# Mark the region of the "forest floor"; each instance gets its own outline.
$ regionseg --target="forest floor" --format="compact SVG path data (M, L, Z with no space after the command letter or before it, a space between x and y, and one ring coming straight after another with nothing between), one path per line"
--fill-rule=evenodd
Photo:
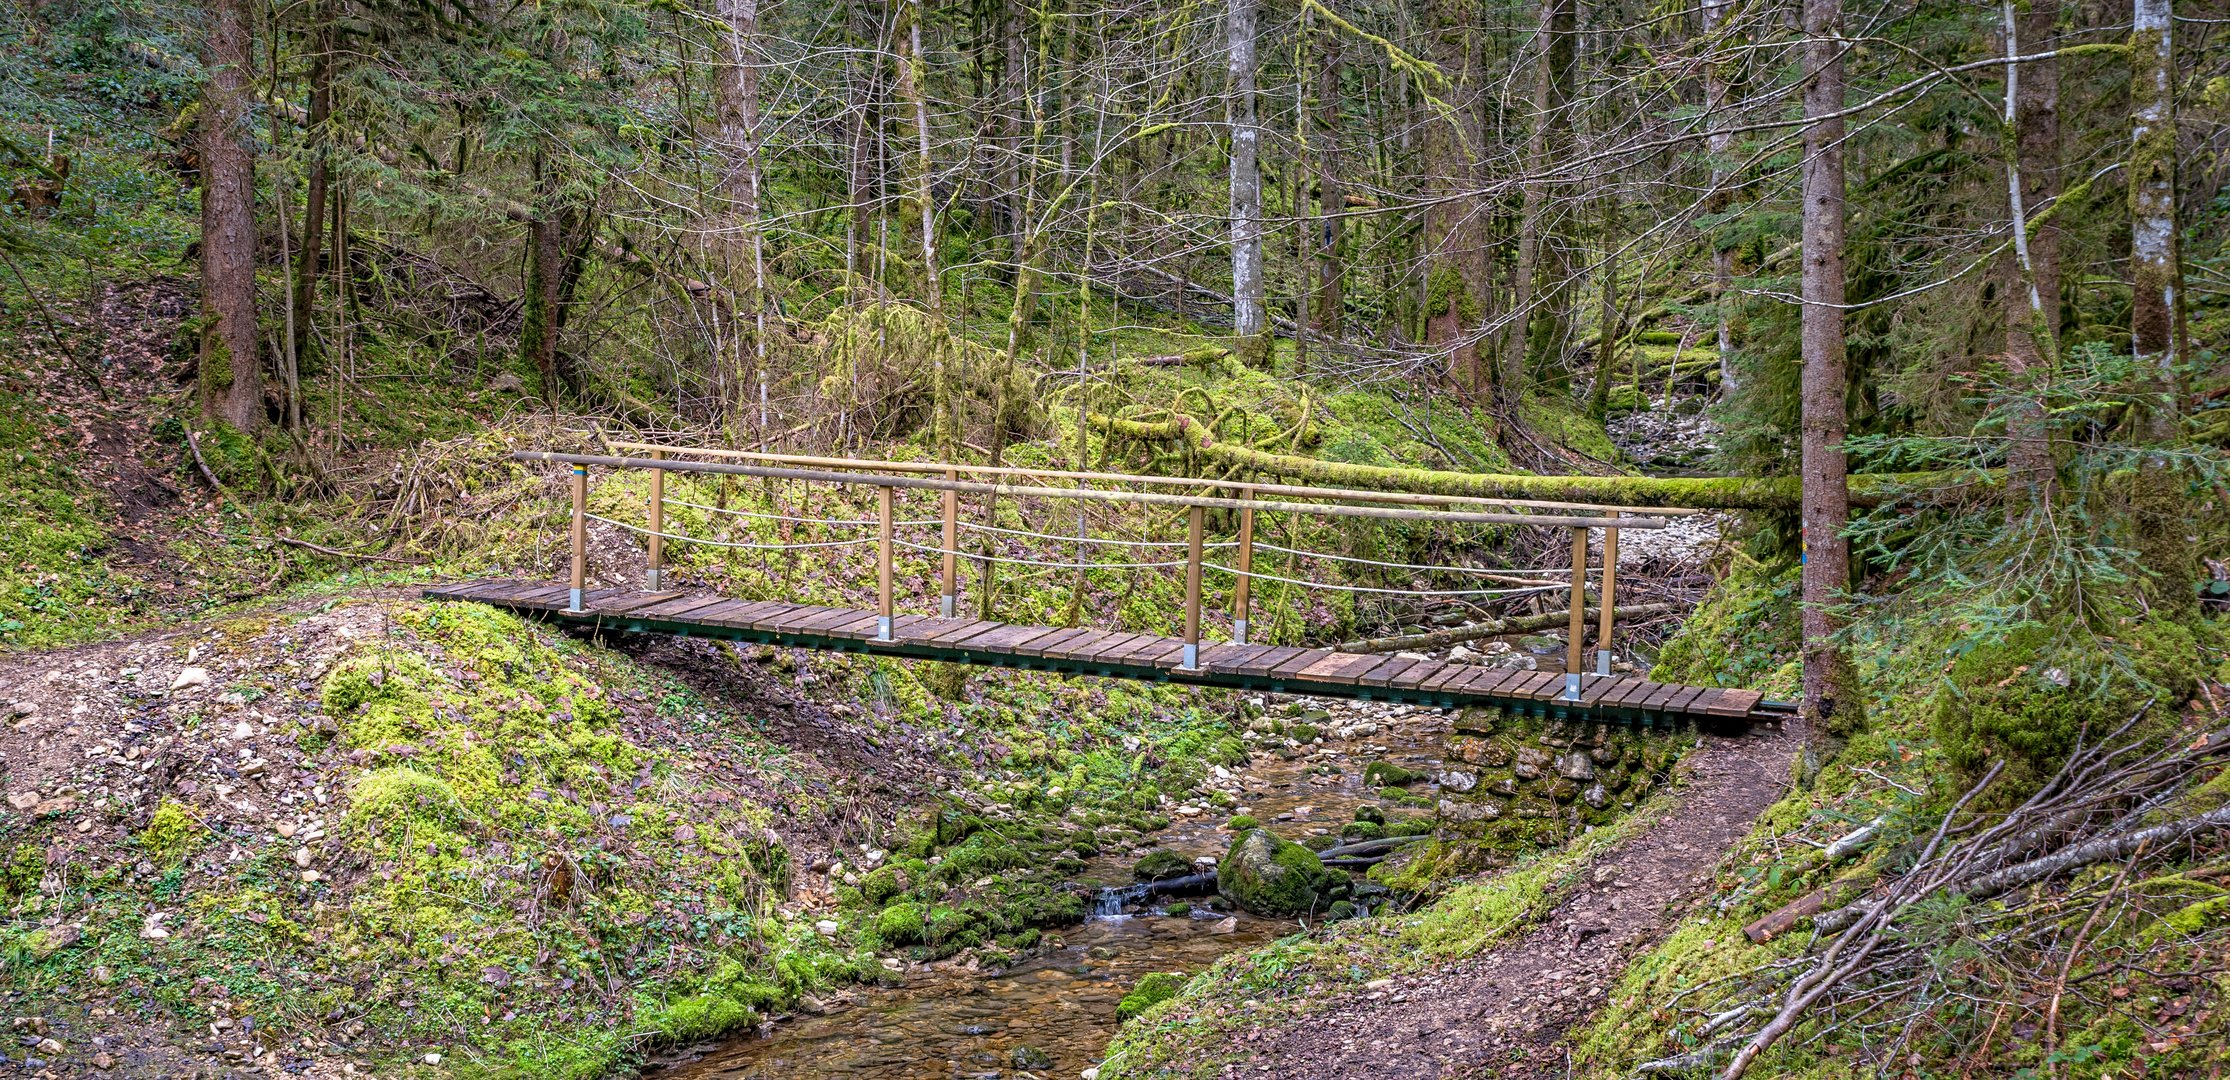
M1766 808L1787 793L1790 761L1802 735L1793 729L1732 738L1705 736L1698 749L1684 756L1676 801L1589 862L1579 882L1532 932L1470 960L1411 976L1374 980L1356 1001L1329 1012L1241 1037L1247 1057L1226 1067L1226 1077L1431 1077L1475 1074L1516 1079L1566 1076L1569 1037L1584 1030L1631 957L1653 944L1712 883L1714 869Z

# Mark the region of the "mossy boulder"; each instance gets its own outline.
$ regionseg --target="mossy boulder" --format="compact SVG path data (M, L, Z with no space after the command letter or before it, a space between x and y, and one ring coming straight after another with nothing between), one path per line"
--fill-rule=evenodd
M1135 880L1143 882L1159 881L1184 876L1192 872L1192 864L1184 855L1164 849L1152 852L1137 861L1132 869Z
M1218 894L1243 910L1268 917L1285 918L1309 913L1317 907L1321 889L1331 877L1317 854L1298 844L1283 840L1264 829L1253 829L1235 841L1218 869Z
M1970 781L1999 759L2005 763L1999 798L2012 798L2031 790L2054 772L2086 731L2095 739L2123 724L2150 700L2149 720L2131 735L2157 734L2173 722L2179 704L2196 691L2187 659L2201 652L2192 628L2160 618L2126 628L2102 657L2093 637L2046 625L2026 627L1959 653L1928 703L1930 724L1951 763Z
M929 910L922 903L909 901L891 905L880 912L875 919L876 934L884 944L894 946L910 944L922 940Z
M1416 782L1424 778L1424 774L1386 761L1372 761L1364 770L1363 777L1365 785L1371 787L1399 787Z
M1188 980L1188 975L1176 972L1152 972L1142 976L1133 989L1118 1003L1117 1016L1120 1021L1128 1021L1153 1006L1174 998L1182 989Z

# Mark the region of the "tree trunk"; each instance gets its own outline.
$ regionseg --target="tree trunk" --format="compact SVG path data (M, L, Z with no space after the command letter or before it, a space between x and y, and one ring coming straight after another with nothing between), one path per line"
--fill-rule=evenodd
M932 382L933 437L940 451L948 456L956 452L963 437L957 403L942 339L946 332L937 249L938 243L933 186L930 125L925 87L926 71L922 45L922 0L906 0L895 35L901 45L897 59L896 84L899 98L907 104L913 121L915 146L907 172L912 186L911 194L919 220L920 249L923 271L922 286L930 317L930 333L940 338L933 349Z
M1341 48L1337 29L1328 27L1315 37L1322 47L1317 61L1318 105L1314 131L1317 140L1318 204L1322 230L1315 240L1316 295L1311 312L1318 335L1325 340L1336 337L1342 332L1343 270L1341 244L1344 230L1345 198L1334 141L1340 137Z
M1844 531L1850 518L1847 461L1842 445L1847 432L1844 321L1845 188L1842 109L1844 102L1840 0L1804 0L1802 18L1806 38L1804 108L1809 121L1804 137L1802 229L1801 515L1805 554L1802 572L1802 644L1804 708L1808 722L1806 775L1810 775L1863 720L1864 708L1850 660L1834 636L1841 622L1834 609L1842 602L1850 582L1850 550Z
M1705 72L1705 112L1710 131L1706 141L1711 170L1711 188L1706 200L1706 213L1715 219L1726 212L1732 201L1733 117L1725 115L1730 95L1730 81L1726 73L1730 63L1714 55L1707 60ZM1713 287L1712 291L1721 376L1720 397L1730 399L1738 386L1732 328L1728 307L1733 278L1734 246L1721 238L1713 238ZM1724 47L1723 30L1732 0L1704 0L1701 13L1708 47L1715 55Z
M257 242L254 208L254 162L248 120L252 49L251 16L243 0L210 0L203 66L208 74L202 90L199 142L202 192L201 205L202 326L199 350L199 394L204 418L253 434L265 421L255 285Z
M1444 110L1427 109L1419 117L1421 140L1418 163L1427 202L1419 241L1425 269L1422 303L1424 345L1447 353L1446 374L1450 383L1473 395L1485 395L1494 381L1482 365L1477 330L1484 276L1479 206L1461 195L1475 186L1474 148L1469 145L1465 113L1451 106ZM1445 102L1458 98L1474 84L1469 41L1475 8L1471 0L1430 0L1426 9L1428 44L1431 58L1450 81L1432 91Z
M2041 51L2052 34L2059 14L2059 0L2028 0L2025 13L2016 18L2014 0L2004 0L2007 67L2006 101L2009 148L2008 198L2015 233L2014 256L2007 261L2010 279L2002 293L2008 372L2017 396L2008 451L2008 513L2022 513L2049 504L2056 480L2040 386L2056 363L2059 280L2059 227L2056 214L2040 223L2030 236L2028 222L2061 192L2057 60L2015 64L2009 60L2025 51Z
M2132 132L2128 177L2131 220L2132 349L2139 380L2138 437L2159 452L2180 440L2183 411L2176 322L2180 283L2176 230L2176 186L2178 126L2173 96L2176 79L2172 49L2173 18L2171 0L2135 0L2129 52ZM2167 453L2152 453L2140 463L2133 502L2137 547L2146 570L2148 601L2173 612L2195 606L2195 552L2190 543L2184 477Z
M1565 337L1562 327L1566 270L1561 242L1549 235L1544 221L1556 192L1545 178L1555 167L1555 158L1562 151L1569 127L1568 103L1576 53L1574 0L1544 0L1541 8L1538 55L1534 72L1533 116L1527 144L1526 169L1513 306L1504 344L1504 372L1511 386L1524 386L1530 377L1547 376Z
M294 347L297 364L310 355L315 343L313 316L316 308L325 207L330 179L332 82L335 51L332 24L337 16L330 2L320 4L310 79L310 97L306 132L311 144L306 180L305 210L292 299Z
M1600 423L1607 417L1610 385L1615 372L1616 345L1622 334L1618 303L1619 249L1623 239L1622 211L1617 194L1613 193L1604 198L1603 248L1602 265L1598 272L1600 292L1600 321L1596 339L1594 373L1589 395L1588 410L1590 417ZM1671 365L1677 370L1677 355Z
M1256 51L1256 0L1230 0L1228 8L1227 47L1229 81L1227 108L1230 133L1229 178L1229 212L1232 253L1234 334L1245 359L1251 366L1266 367L1269 357L1264 306L1266 293L1263 262L1261 184L1258 159L1259 133L1255 99Z
M726 31L714 79L719 140L723 159L719 188L725 210L719 217L721 243L732 251L725 280L734 282L738 263L744 280L740 301L730 303L731 325L740 335L747 318L751 326L752 358L749 375L755 376L757 399L766 400L768 382L764 284L764 251L761 224L761 175L759 152L758 0L718 0L718 14ZM739 386L750 386L755 379L739 376ZM766 418L761 414L760 436L765 439Z

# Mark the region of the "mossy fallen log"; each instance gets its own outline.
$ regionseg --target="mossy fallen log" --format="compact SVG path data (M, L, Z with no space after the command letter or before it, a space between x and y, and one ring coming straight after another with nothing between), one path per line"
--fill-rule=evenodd
M1146 422L1092 413L1089 424L1109 437L1186 445L1201 459L1229 470L1329 486L1489 498L1556 500L1622 506L1794 512L1799 508L1800 490L1797 477L1715 477L1569 476L1473 473L1353 464L1256 450L1237 443L1217 441L1199 420L1182 414L1165 421ZM1849 478L1853 506L1875 507L1906 492L1985 483L1995 486L2003 481L1995 471L1981 476L1965 472L1854 474Z

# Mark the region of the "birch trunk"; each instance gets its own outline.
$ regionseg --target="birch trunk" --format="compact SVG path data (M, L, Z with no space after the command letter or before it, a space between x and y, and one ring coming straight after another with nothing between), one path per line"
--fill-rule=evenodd
M1267 342L1256 343L1265 330L1261 189L1258 157L1259 133L1255 99L1256 49L1256 0L1230 0L1227 23L1227 47L1229 82L1227 105L1231 147L1229 159L1229 216L1233 266L1234 332L1248 361L1256 366L1267 366Z

